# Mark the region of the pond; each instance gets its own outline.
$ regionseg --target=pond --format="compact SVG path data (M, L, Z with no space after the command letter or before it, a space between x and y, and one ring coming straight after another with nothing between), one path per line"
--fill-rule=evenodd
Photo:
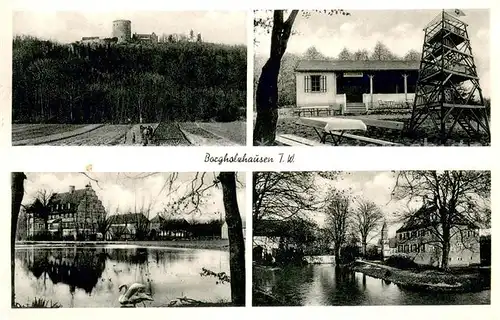
M15 287L16 302L24 305L39 297L58 303L64 307L119 307L119 285L137 282L145 284L152 294L154 301L146 302L146 307L165 307L172 300L185 297L206 302L227 302L231 300L229 283L217 283L218 279L200 276L203 267L215 272L226 272L229 276L229 253L224 251L175 248L124 246L104 246L16 246Z
M295 306L346 306L369 305L465 305L490 304L490 290L472 293L449 293L417 292L403 289L396 285L387 281L375 278L353 271L336 271L335 266L326 264L298 266L289 266L282 269L273 270L267 269L254 269L253 276L254 284L281 300L284 305ZM259 305L259 302L254 300L254 305Z

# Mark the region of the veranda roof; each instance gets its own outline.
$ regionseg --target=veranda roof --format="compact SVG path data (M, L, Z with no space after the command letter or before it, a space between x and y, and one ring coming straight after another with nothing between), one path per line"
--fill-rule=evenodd
M367 60L324 60L300 60L295 69L296 72L318 71L367 71L390 70L395 70L418 71L420 67L420 61L404 61L398 60L394 61L390 60L385 61Z

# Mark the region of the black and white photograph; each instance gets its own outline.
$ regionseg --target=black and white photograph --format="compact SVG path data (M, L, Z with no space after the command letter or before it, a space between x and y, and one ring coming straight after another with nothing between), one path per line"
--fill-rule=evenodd
M254 126L253 145L318 146L490 146L490 105L492 88L490 70L490 9L364 10L340 10L256 10L254 16Z
M57 146L120 146L124 145L153 146L233 146L246 145L247 37L246 12L232 11L151 11L105 12L79 11L19 11L13 13L12 74L12 146L46 145Z
M253 306L358 306L383 305L491 305L491 173L486 171L342 171L338 172L255 172L253 179L253 279L252 296Z
M12 308L80 308L157 307L220 307L245 305L245 173L225 172L193 172L97 173L91 172L47 173L13 172L12 177L12 229L11 268Z

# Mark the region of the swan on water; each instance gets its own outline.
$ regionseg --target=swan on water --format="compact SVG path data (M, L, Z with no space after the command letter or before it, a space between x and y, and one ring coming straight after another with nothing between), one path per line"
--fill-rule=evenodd
M142 284L138 283L134 283L129 286L124 284L119 287L120 294L123 288L125 292L120 296L118 300L121 305L124 306L129 305L133 305L135 308L137 304L142 302L144 306L146 306L144 302L147 301L154 301L150 294L146 292L146 286Z

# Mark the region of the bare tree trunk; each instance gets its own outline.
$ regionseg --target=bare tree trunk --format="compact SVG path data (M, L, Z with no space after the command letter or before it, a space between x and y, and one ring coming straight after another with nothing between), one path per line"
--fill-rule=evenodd
M449 270L449 262L450 242L450 232L449 228L443 227L443 232L442 253L442 257L441 266L443 270Z
M230 268L231 290L231 295L232 303L237 306L245 306L245 250L243 233L242 222L238 206L236 188L236 174L233 172L221 172L219 176L222 186L226 222L228 227L228 234L230 250Z
M22 201L24 194L24 181L26 178L25 174L21 172L14 172L11 176L11 201L12 205L11 220L11 306L15 307L15 245L16 232L17 228L17 223Z
M270 57L264 66L257 86L256 95L256 110L257 114L253 137L254 141L254 145L269 145L274 144L278 117L278 79L281 61L287 47L287 44L291 34L292 27L297 16L299 10L293 10L285 21L283 10L274 10L273 17L273 26L271 34L271 42Z
M341 260L341 252L340 254L341 249L340 244L335 243L334 247L335 255L335 264L338 266L340 264Z
M253 135L254 137L254 145L269 144L274 142L276 137L276 131L278 116L278 87L277 85L280 67L280 59L276 58L270 58L263 67L256 90L256 106L257 116Z

